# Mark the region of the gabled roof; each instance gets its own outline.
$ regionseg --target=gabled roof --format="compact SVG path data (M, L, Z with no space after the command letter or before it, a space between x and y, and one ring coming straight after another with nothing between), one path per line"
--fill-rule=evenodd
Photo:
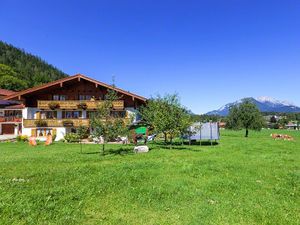
M17 93L15 91L3 89L0 88L0 95L4 96L8 96Z
M131 96L137 99L144 101L148 100L147 99L143 97L121 89L112 86L96 80L88 77L84 75L80 74L78 74L64 78L51 82L44 84L31 88L18 92L15 93L4 98L5 99L10 99L37 91L53 86L58 85L62 83L76 79L83 79L104 87L109 88L107 89L112 89L120 93Z

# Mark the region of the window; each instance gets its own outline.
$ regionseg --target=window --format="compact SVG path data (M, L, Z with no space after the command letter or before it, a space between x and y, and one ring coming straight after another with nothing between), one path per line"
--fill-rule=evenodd
M41 119L53 119L57 118L57 112L55 111L41 111L40 116L41 114Z
M91 100L91 95L79 95L79 100Z
M8 110L4 112L4 116L7 117L11 117L22 118L22 111L20 110Z
M73 119L72 118L76 119L82 117L82 112L80 111L63 111L62 116L64 119L67 118Z
M63 101L67 99L66 95L53 95L53 100L59 101Z

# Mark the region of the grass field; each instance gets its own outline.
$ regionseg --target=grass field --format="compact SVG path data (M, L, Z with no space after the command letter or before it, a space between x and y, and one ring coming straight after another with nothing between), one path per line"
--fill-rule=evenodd
M30 147L25 143L0 143L0 224L144 224L249 224L266 224L275 225L300 224L299 172L300 162L300 132L284 132L292 135L297 139L293 142L275 141L270 138L271 131L251 132L249 138L245 139L242 132L223 131L220 144L215 146L179 146L171 150L159 145L152 145L149 154L131 154L132 146L111 145L107 147L113 150L106 156L99 156L99 145L83 145L84 154L80 154L80 145L57 143L47 147L42 146Z

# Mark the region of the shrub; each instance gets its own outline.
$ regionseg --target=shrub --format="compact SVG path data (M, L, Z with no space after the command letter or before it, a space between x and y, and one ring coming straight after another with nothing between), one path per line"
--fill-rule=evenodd
M28 140L28 136L26 135L21 135L17 136L16 140L19 142L27 142Z
M76 133L69 133L65 135L64 138L66 141L70 143L75 142L79 142L80 140L80 138L78 134Z
M76 130L76 132L79 136L82 140L83 139L88 138L89 134L89 128L85 126L79 126Z

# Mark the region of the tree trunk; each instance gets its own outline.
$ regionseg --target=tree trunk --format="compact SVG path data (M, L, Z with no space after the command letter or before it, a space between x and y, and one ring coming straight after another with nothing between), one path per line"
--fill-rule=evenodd
M246 128L246 132L245 137L248 137L249 132L248 129L249 128Z
M167 133L164 133L164 141L166 145L167 142Z
M105 149L105 143L103 143L102 146L102 155L104 155Z
M172 149L173 140L173 136L171 134L170 139L170 149Z

